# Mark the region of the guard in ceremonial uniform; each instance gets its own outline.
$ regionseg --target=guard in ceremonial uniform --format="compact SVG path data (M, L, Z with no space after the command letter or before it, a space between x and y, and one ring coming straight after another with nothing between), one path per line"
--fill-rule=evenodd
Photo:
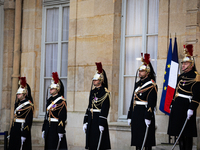
M63 96L64 94L64 88L62 83L58 76L57 72L53 72L52 75L52 79L50 87L49 86L50 90L51 97L48 99L47 98L46 107L46 112L42 129L42 137L45 141L45 150L58 150L56 149L63 150L67 150L67 143L65 133L65 122L67 118L67 106L66 101Z
M15 104L14 111L14 117L13 122L11 126L10 136L9 143L9 150L32 150L31 135L31 129L33 117L33 109L34 111L33 100L31 94L31 90L29 86L26 82L26 77L19 77L19 82L20 86L16 93L17 97Z
M192 150L193 144L193 137L197 137L196 116L196 111L200 101L200 91L199 93L200 85L200 74L199 76L194 65L193 50L193 45L189 44L191 45L184 46L185 50L185 56L182 61L182 69L183 73L179 76L177 80L177 84L175 94L171 104L171 110L169 119L168 134L172 136L178 136L180 133L187 118L187 123L183 131L179 140L179 144L180 150Z
M93 150L97 150L99 147L99 150L104 150L111 149L110 142L109 132L107 118L109 112L110 104L110 94L108 90L107 89L108 87L106 74L104 70L103 71L101 61L100 63L96 63L97 69L97 73L94 75L93 80L93 86L94 84L95 88L90 90L89 102L88 107L85 114L83 124L84 122L83 129L83 130L86 134L86 144L85 149Z
M139 75L140 79L135 85L133 95L131 101L130 107L128 113L127 120L128 118L128 125L131 125L131 146L136 146L136 150L140 150L142 146L145 136L146 129L148 126L148 133L146 139L145 146L144 144L145 150L151 150L153 145L154 147L155 145L155 121L154 110L156 106L157 100L157 86L155 82L155 73L149 59L150 59L150 55L146 53L143 60L143 53L142 56L142 60L143 64L139 67Z

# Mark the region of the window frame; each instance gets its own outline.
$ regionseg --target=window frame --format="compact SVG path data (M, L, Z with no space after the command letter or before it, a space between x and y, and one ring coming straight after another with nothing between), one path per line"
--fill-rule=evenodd
M127 2L129 0L122 0L122 6L121 31L121 36L120 55L120 60L119 79L119 98L118 103L119 101L118 110L118 121L124 121L127 119L127 115L123 115L124 105L124 87L125 89L124 82L124 78L127 77L137 77L134 75L126 75L124 74L125 56L125 48L126 38L129 37L142 37L142 48L141 52L144 53L148 52L147 51L147 37L150 36L158 36L158 33L150 34L147 33L148 17L148 0L143 0L144 5L142 13L143 19L142 29L143 27L142 34L136 35L126 35L126 20ZM131 102L131 99L130 100Z
M2 86L3 70L3 49L4 45L3 47L4 43L3 45L4 41L4 2L0 0L0 21L1 19L0 24L0 97L2 97ZM0 109L1 107L1 101L3 100L0 100Z
M44 116L45 114L45 112L43 112L44 105L43 101L46 94L46 89L44 89L45 79L51 79L51 77L46 77L44 76L45 72L45 58L46 60L45 51L46 51L45 48L46 43L55 43L53 42L45 42L46 32L46 21L47 9L55 8L59 8L59 17L58 34L58 42L57 40L58 46L58 59L56 59L61 61L57 61L57 71L60 79L66 79L66 81L68 77L66 76L62 76L61 78L60 73L61 73L62 57L61 52L62 54L62 43L70 43L67 41L62 41L62 22L63 24L62 16L62 12L64 7L70 7L70 3L67 1L61 3L57 2L55 6L55 4L53 1L49 1L45 3L43 3L43 10L42 15L43 13L42 26L42 32L41 49L41 63L40 80L40 88L39 105L39 116Z

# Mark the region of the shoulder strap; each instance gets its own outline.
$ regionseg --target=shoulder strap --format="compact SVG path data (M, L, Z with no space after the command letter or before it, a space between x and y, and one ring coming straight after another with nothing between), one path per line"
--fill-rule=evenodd
M141 87L137 87L135 91L136 92L139 90L152 83L152 81L149 81L147 82L143 85Z
M47 110L48 112L50 108L57 102L61 99L62 99L62 96L59 97L52 102L47 108Z
M33 105L32 104L30 101L31 100L29 100L25 102L20 105L15 109L14 113L15 115L17 111L23 107L29 104Z

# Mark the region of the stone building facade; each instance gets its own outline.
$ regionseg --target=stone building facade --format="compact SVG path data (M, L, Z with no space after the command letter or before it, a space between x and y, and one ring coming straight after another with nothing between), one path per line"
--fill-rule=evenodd
M131 136L129 127L125 116L126 112L126 105L130 103L130 98L125 101L122 92L126 90L123 80L125 64L124 58L126 58L126 39L131 35L127 35L125 15L127 18L128 7L131 0L59 0L55 1L51 0L0 0L0 131L9 130L12 119L13 109L18 80L18 76L26 76L32 91L35 107L32 131L32 139L33 145L44 145L41 135L41 131L44 114L46 88L51 77L48 72L57 71L65 83L65 94L67 100L68 116L66 130L68 145L70 149L83 150L85 143L85 136L82 130L83 118L88 102L88 98L91 85L91 79L95 72L95 62L102 62L103 67L106 71L108 80L109 91L111 91L111 105L109 117L109 124L111 143L112 149L119 150L123 149L126 150L132 149L130 146L130 140ZM157 5L157 13L158 19L155 33L147 36L156 36L156 46L152 53L155 54L155 64L158 88L158 97L156 117L156 140L157 144L168 143L167 127L168 123L168 116L159 111L159 107L162 90L164 72L170 37L177 37L179 59L184 58L182 45L187 44L194 44L194 52L197 70L200 72L200 31L199 27L200 19L200 0L154 0ZM198 132L198 137L194 139L194 144L200 149L200 131L200 106L197 114ZM142 44L140 52L148 52L148 43L144 48ZM142 9L144 4L150 10L148 0L144 0L141 4ZM144 9L140 13L147 12L146 18L151 17L149 12ZM54 50L58 50L53 56L48 54ZM141 25L145 27L145 20ZM140 37L140 35L130 37ZM51 64L50 68L47 64ZM54 27L57 29L55 32Z

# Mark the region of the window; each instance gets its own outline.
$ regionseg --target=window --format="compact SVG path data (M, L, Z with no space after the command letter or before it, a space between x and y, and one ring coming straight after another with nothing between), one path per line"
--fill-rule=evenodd
M41 62L41 73L40 82L41 80L40 89L40 110L39 108L40 115L44 115L46 104L46 99L50 96L48 91L47 90L50 85L52 77L52 72L58 72L59 77L61 80L64 86L64 95L66 99L67 89L67 80L68 58L68 44L69 22L69 4L68 4L61 2L57 4L60 1L56 1L56 6L54 3L55 1L47 1L50 3L44 2L43 13L43 19L42 40Z
M155 73L156 72L157 56L157 52L158 30L158 18L159 0L123 0L122 7L122 24L121 39L120 68L119 103L119 119L121 120L126 119L132 96L134 85L137 70L141 64L141 53L150 53L151 62L154 68Z
M2 94L2 79L3 65L3 44L4 46L3 41L4 35L3 37L4 33L3 35L4 27L3 28L4 24L4 11L3 6L4 8L3 2L0 0L0 97L3 97L1 96ZM1 99L0 101L0 109L1 107Z

